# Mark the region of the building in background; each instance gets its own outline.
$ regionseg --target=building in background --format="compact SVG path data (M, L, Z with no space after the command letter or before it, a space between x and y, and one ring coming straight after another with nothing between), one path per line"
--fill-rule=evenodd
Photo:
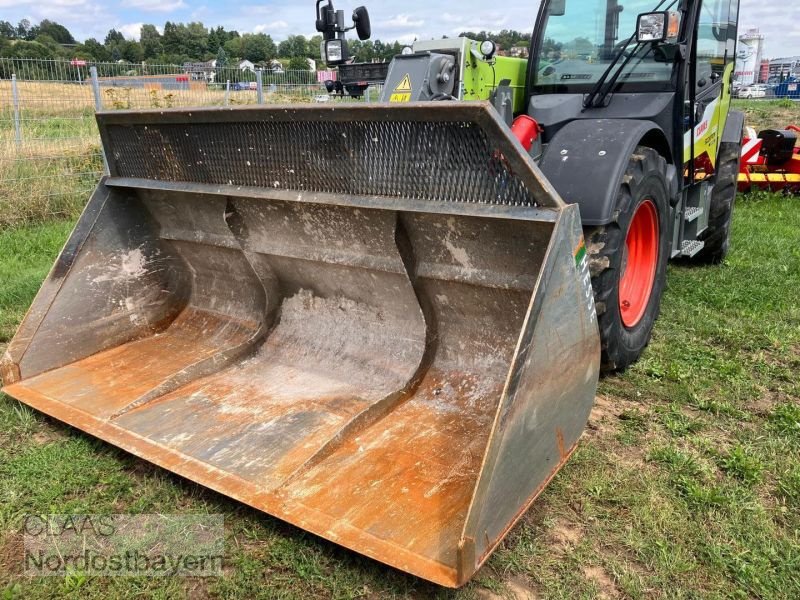
M763 84L768 82L769 78L770 62L769 60L762 60L761 63L760 72L758 82Z
M749 86L759 81L765 37L758 29L750 29L739 38L735 71L735 79L743 86Z
M768 82L775 84L780 83L792 77L800 79L800 56L794 56L792 57L777 58L770 61Z

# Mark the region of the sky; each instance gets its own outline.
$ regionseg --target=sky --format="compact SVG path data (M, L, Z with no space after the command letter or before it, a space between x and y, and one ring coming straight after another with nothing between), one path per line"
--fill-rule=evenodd
M152 23L161 28L166 20L176 22L202 21L206 26L222 26L242 32L264 32L281 41L291 34L314 35L314 0L264 0L259 3L235 3L228 0L121 0L115 4L93 0L0 0L0 19L16 23L25 17L33 23L46 18L64 24L79 41L93 36L101 41L112 26L131 39L138 38L141 23ZM538 0L504 0L502 9L484 0L406 0L388 2L384 0L361 0L369 9L372 19L373 39L409 43L415 39L439 38L443 35L454 36L463 31L514 29L529 32L534 24ZM759 28L766 37L765 57L800 55L800 3L796 0L741 0L740 30ZM360 1L337 0L335 6L349 13Z

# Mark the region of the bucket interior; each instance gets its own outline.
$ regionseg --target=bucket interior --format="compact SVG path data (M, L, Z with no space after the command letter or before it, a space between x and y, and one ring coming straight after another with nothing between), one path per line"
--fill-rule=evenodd
M364 208L161 190L100 188L95 214L88 210L68 246L45 287L49 301L38 303L9 351L19 375L6 392L175 471L342 544L412 571L416 560L448 574L456 568L457 548L497 410L554 228L553 222Z

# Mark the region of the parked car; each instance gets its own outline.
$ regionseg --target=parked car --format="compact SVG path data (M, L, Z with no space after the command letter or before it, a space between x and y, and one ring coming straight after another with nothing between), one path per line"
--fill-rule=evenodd
M744 99L763 98L767 96L767 86L763 85L754 85L750 86L747 86L741 89L739 93L739 97Z

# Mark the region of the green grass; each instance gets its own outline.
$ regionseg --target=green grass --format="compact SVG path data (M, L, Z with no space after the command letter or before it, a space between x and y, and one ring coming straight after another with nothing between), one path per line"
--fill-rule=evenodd
M70 222L53 222L34 227L0 230L0 298L0 347L9 341L52 264L55 255L59 251L71 229Z
M782 129L787 126L800 124L800 103L788 99L776 100L742 100L734 99L733 108L746 114L748 124L759 130L766 129Z
M131 596L248 598L261 597L472 597L530 589L544 597L719 598L800 598L800 419L800 247L789 242L800 228L800 201L775 195L758 194L740 199L735 216L732 254L719 268L671 264L662 314L646 356L623 376L603 379L599 394L608 401L593 412L592 424L579 450L470 585L458 592L447 592L349 552L158 469L44 417L7 398L0 402L0 581L8 581L7 597L44 597L67 594L98 598ZM30 580L19 575L13 542L23 514L52 512L218 512L226 515L227 553L224 578L203 580L105 579L74 575L61 579ZM0 232L0 339L6 341L31 300L71 227L64 221Z

